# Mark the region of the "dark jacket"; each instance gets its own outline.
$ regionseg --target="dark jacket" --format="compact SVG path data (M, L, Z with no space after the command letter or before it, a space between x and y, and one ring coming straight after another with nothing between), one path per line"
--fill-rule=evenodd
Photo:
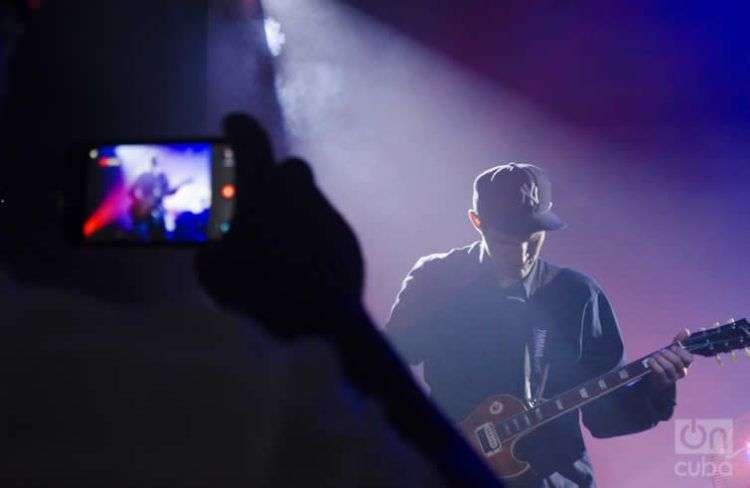
M551 397L626 363L619 326L604 292L592 279L580 273L539 260L522 284L512 289L500 289L488 257L479 242L469 246L421 258L405 279L387 325L387 333L406 361L413 365L424 363L424 377L436 402L453 421L460 422L485 398L502 392L532 401ZM532 471L524 479L524 485L536 487L594 487L593 475L580 430L579 415L594 437L610 437L644 431L671 417L675 403L675 388L654 392L645 380L625 387L576 411L559 418L522 438L514 454L532 464Z

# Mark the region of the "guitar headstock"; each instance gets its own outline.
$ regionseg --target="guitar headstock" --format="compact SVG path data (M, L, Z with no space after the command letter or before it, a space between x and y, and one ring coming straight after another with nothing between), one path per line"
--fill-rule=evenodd
M750 323L747 319L731 320L725 324L693 333L689 337L682 341L682 345L693 354L709 357L743 348L750 357Z

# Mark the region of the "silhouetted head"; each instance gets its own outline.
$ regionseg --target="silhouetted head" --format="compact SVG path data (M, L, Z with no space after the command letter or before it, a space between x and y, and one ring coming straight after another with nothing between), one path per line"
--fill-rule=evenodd
M469 220L481 236L484 247L491 258L502 280L508 284L525 278L530 272L539 255L546 236L546 231L564 228L562 220L552 211L551 184L541 169L531 164L517 163L510 163L487 169L475 178L473 189L473 208L468 211Z

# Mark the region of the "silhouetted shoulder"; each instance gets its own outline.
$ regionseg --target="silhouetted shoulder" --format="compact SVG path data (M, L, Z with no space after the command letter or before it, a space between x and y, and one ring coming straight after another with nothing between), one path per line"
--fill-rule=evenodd
M570 268L563 268L556 267L547 263L547 265L556 269L556 276L555 281L562 287L568 290L571 295L593 296L604 292L595 279L583 273Z
M461 247L454 248L446 252L429 254L418 259L411 271L410 274L418 273L419 274L441 276L459 273L458 276L475 271L480 265L481 242L475 242L471 244Z

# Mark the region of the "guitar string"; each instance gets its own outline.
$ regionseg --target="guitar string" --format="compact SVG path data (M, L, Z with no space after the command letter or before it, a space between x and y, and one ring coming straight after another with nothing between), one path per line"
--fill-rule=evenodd
M699 343L689 344L685 345L686 341L679 342L682 348L691 352L708 347L712 349L715 343L726 342L726 340L722 340L718 341L710 339L705 339ZM523 435L548 422L562 414L556 411L554 416L542 421L538 424L529 426L507 438L506 442L516 437L521 437L523 432ZM502 421L503 424L507 424L515 418L519 419L529 412L528 410L513 415ZM574 388L555 396L558 398L576 389ZM641 377L645 376L653 370L649 369L637 376ZM591 399L592 400L600 398L605 395L600 394ZM748 329L741 327L744 332L749 335ZM618 388L616 387L607 391L607 394ZM570 407L565 409L565 411L573 410ZM502 440L504 436L501 433L500 437ZM589 381L591 382L596 381L596 378ZM625 369L629 366L626 366L620 369ZM613 373L613 371L602 376ZM617 386L622 386L623 382ZM552 401L551 399L544 403ZM637 364L639 361L636 361Z

